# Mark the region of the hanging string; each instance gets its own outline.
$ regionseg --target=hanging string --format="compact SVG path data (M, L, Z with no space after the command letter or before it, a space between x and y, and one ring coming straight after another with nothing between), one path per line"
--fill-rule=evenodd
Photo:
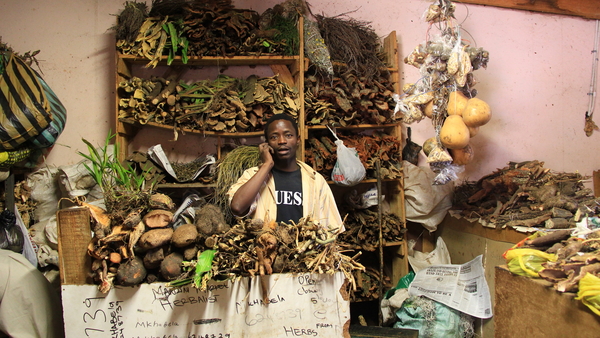
M600 34L600 20L596 20L596 28L594 42L594 48L592 51L593 56L592 69L591 81L590 85L590 89L588 93L589 99L588 109L585 115L585 125L584 129L586 136L590 137L594 130L600 130L596 124L592 121L595 106L596 92L596 85L598 62L598 53L599 43L598 39Z

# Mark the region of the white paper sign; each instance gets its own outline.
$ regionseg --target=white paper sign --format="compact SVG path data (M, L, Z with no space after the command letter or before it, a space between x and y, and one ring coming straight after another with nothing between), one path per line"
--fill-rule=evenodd
M485 274L482 263L482 254L470 261L461 265L448 264L434 265L425 268L417 272L414 279L411 283L408 290L410 295L424 296L448 306L452 308L478 318L488 318L492 317L492 309L489 288L485 279Z
M164 283L142 284L135 287L118 287L105 294L99 292L96 285L62 285L62 293L66 338L96 337L133 338L201 338L256 337L342 337L344 326L350 319L349 301L343 299L340 290L344 282L344 275L339 272L334 275L320 274L276 274L264 277L268 293L267 302L263 296L260 278L241 278L235 281L219 282L210 281L207 292L202 292L190 285L177 289L167 288Z

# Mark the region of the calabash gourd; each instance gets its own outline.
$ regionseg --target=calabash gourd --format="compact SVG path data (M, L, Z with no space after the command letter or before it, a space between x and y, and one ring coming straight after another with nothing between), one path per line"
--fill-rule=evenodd
M457 165L466 165L470 163L473 159L474 157L474 152L472 147L468 144L466 147L459 149L450 149L449 152L453 159L453 163Z
M425 106L423 110L423 112L428 118L432 118L433 114L433 107L434 103L432 102L435 100L430 100Z
M469 130L469 133L471 138L477 135L479 131L480 127L471 127L467 126Z
M465 124L470 127L478 127L483 125L489 122L492 116L491 109L488 104L484 101L478 98L469 99L465 108L462 115Z
M448 115L462 115L465 108L469 100L462 92L458 91L453 91L449 95L447 106L447 111Z
M463 121L462 117L458 115L449 115L445 120L440 131L440 140L443 146L449 149L460 149L465 147L469 142L470 137L469 130L467 126Z

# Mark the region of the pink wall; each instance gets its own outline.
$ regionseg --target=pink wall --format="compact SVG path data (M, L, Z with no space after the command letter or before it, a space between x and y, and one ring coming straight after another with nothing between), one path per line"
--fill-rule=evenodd
M590 82L595 21L566 16L551 15L482 6L457 4L457 18L476 44L490 52L489 68L476 70L478 97L490 103L494 117L471 142L477 156L475 161L466 167L464 178L474 180L506 165L508 161L540 160L546 162L546 167L557 171L580 172L588 176L600 168L600 159L597 155L600 131L587 138L583 132L584 116L588 106L588 94ZM5 0L0 3L0 37L19 52L40 49L39 60L46 79L68 109L68 121L66 129L47 159L49 164L58 165L73 164L81 159L75 152L83 149L82 137L99 144L103 141L112 121L114 57L113 38L108 28L114 24L116 15L123 7L123 0L68 0L58 1L36 0ZM312 3L313 13L331 16L353 11L350 17L370 22L377 33L384 36L394 29L398 32L400 59L425 40L428 28L421 16L431 2L423 0L400 1L382 0L331 0ZM414 141L420 143L434 135L431 123L425 120L411 125ZM251 8L261 12L281 1L239 1L234 2L239 8ZM417 69L401 64L402 82L415 82L419 76ZM595 117L600 125L600 111ZM437 34L433 27L429 34Z

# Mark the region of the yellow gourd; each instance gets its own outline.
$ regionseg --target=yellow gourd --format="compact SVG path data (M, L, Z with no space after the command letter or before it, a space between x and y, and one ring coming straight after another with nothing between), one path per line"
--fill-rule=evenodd
M459 149L450 149L449 152L453 159L453 163L457 165L466 165L470 163L473 159L474 155L474 151L469 143L466 147Z
M469 130L469 133L471 138L477 135L479 131L479 127L471 127L467 126Z
M433 114L433 110L434 100L430 100L425 106L423 110L424 114L429 118L432 118Z
M483 125L490 121L491 117L491 109L488 104L484 101L480 99L476 98L469 99L465 108L463 112L463 119L465 124L470 127L478 127Z
M465 147L469 142L470 136L468 127L465 124L462 117L458 115L451 115L446 118L442 127L440 130L440 140L443 146L449 149L460 149Z
M448 115L462 115L465 108L469 100L462 92L458 91L450 92L447 107L447 111Z

